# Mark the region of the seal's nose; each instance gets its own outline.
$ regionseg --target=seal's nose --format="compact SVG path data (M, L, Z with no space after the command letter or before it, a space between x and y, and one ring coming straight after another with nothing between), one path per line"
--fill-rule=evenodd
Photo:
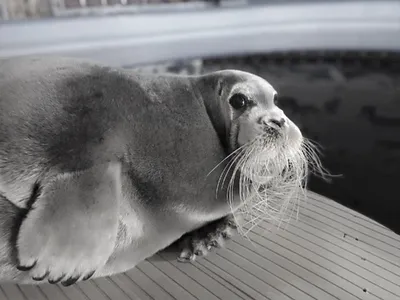
M265 126L272 127L278 129L282 128L285 126L286 122L285 118L280 115L272 116L268 115L270 116L265 116L260 118L259 123Z
M269 124L270 123L277 125L280 129L281 128L284 126L285 122L286 122L284 118L278 118L280 119L272 118L269 120Z

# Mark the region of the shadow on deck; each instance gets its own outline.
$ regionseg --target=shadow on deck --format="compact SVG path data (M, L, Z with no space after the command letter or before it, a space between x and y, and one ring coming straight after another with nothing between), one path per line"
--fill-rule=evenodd
M21 300L117 300L180 299L184 300L197 299L211 300L216 299L293 299L298 300L316 299L320 300L341 299L345 300L360 299L383 299L391 300L400 299L400 237L377 223L324 197L311 193L308 202L303 205L297 222L293 222L284 230L266 231L267 223L255 228L249 235L252 243L245 239L238 237L228 243L227 247L193 263L179 263L167 253L157 255L139 264L137 268L115 276L97 279L65 288L61 286L47 284L39 286L4 284L0 286L0 299Z

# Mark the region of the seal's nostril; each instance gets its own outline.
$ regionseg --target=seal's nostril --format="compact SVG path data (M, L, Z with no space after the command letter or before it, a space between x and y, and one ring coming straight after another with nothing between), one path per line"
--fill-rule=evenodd
M269 122L274 124L278 126L278 127L282 127L285 123L285 119L283 118L279 119L280 120L276 119L270 119Z

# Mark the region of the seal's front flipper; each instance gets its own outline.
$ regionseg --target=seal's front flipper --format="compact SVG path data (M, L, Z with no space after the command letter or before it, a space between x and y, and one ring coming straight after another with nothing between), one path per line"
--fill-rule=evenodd
M179 246L180 256L178 257L178 261L183 262L187 262L194 261L197 256L205 256L213 248L219 248L224 247L226 240L231 239L235 232L237 227L233 215L229 215L220 219L219 219L204 226L183 236L179 242Z
M111 163L106 165L96 166L88 170L77 173L59 175L50 182L46 183L42 188L39 196L22 223L18 234L17 245L19 264L18 269L22 271L29 271L34 280L38 281L47 280L51 283L60 282L64 285L69 285L81 280L87 279L93 275L95 271L104 266L113 251L117 236L119 200L121 196L120 169L120 164Z

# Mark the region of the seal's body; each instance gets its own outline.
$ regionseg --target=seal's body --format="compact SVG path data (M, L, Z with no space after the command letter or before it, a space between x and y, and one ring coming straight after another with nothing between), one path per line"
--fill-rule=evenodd
M232 115L215 100L237 81L246 81L250 75L233 71L194 77L136 74L131 71L111 68L97 64L73 59L29 57L0 61L0 280L33 283L46 279L52 282L62 281L67 284L91 277L103 276L125 271L178 239L183 235L210 222L227 216L239 203L228 204L223 189L216 193L218 181L226 163L219 164L250 134L235 129L236 135L232 138Z

